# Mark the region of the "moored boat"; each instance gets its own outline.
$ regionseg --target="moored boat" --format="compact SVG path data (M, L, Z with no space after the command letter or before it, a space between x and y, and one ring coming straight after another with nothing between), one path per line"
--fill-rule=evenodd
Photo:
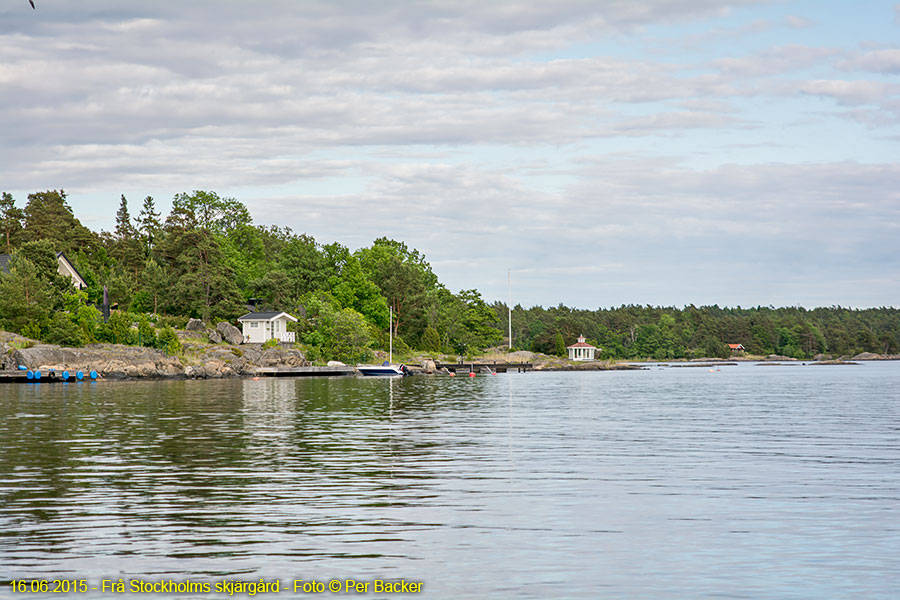
M357 369L363 376L402 376L408 374L405 365L392 365L389 361L385 361L382 365L357 365Z

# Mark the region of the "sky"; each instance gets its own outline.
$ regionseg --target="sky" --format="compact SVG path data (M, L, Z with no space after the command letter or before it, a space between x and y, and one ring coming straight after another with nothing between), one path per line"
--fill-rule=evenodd
M121 194L135 215L148 194L167 215L174 194L206 189L244 202L257 224L287 226L324 244L337 241L353 250L387 235L421 251L449 290L478 289L488 301L593 309L624 304L751 306L900 306L900 3L893 1L616 0L494 1L229 1L33 0L8 0L0 6L0 187L24 206L28 193L63 188L77 217L94 231L112 230Z

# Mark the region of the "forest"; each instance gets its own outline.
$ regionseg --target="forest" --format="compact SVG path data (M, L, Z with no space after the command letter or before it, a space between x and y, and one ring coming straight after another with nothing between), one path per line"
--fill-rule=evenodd
M365 361L387 346L389 311L393 313L394 349L401 355L413 352L469 355L506 342L507 306L499 301L489 305L475 288L451 292L440 281L423 255L403 242L384 237L353 251L339 243L319 244L314 237L284 227L254 224L249 210L239 201L207 190L175 195L170 213L163 218L150 195L132 209L124 195L120 199L113 232L92 232L77 219L62 189L29 194L23 207L8 193L0 195L0 252L9 255L6 271L0 275L0 328L54 344L77 346L99 341L154 346L177 352L180 346L175 330L192 317L211 323L221 320L232 322L247 311L251 301L257 310L284 310L300 319L294 326L298 344L310 360ZM561 355L580 333L600 349L603 359L729 357L728 343L741 343L750 354L778 354L807 359L822 353L845 355L864 351L893 354L900 352L900 310L892 308L720 308L716 306L669 308L633 305L593 310L569 308L561 304L555 307L512 308L513 348ZM88 286L79 292L57 272L56 252L65 252ZM105 288L115 309L105 322L99 310Z

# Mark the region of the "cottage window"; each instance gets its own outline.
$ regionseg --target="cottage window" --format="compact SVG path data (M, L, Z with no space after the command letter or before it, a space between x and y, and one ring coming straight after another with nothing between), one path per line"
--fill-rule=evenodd
M258 323L256 322L250 322L249 324L250 328L256 328L258 327Z

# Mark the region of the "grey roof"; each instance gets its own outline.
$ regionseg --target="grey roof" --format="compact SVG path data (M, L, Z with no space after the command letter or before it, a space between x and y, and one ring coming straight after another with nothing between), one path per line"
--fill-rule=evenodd
M296 321L297 319L283 311L269 311L265 312L251 312L238 318L238 321L251 320L269 320L280 315L284 314L290 319Z
M0 271L9 273L9 262L11 255L7 254L0 254ZM57 261L61 258L66 261L66 262L81 280L84 283L84 279L75 267L62 251L56 253Z

